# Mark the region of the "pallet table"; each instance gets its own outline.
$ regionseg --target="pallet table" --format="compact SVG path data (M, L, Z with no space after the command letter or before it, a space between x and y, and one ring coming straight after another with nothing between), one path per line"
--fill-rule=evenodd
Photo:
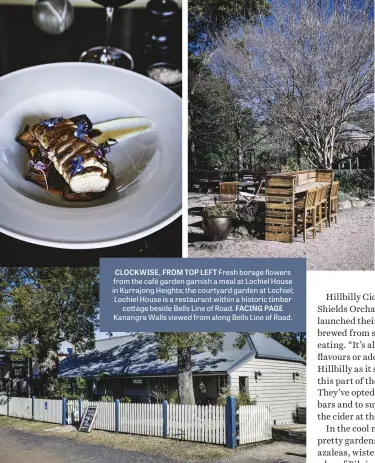
M308 190L316 188L324 184L331 183L334 178L334 170L315 169L302 171L282 173L269 175L266 180L265 201L265 240L270 241L288 242L291 243L294 239L294 209L295 197Z

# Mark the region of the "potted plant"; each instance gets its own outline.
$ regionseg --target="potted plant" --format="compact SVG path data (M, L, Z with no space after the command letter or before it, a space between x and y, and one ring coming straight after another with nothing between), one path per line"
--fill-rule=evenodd
M212 206L205 206L203 214L203 229L209 240L216 241L223 240L228 237L232 224L232 219L237 218L237 212L235 203L218 202Z

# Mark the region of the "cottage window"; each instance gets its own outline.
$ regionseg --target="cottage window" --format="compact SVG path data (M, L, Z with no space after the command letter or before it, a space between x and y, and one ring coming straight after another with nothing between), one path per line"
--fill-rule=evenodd
M248 377L239 377L239 392L241 392L247 394L248 392Z
M221 392L223 388L226 388L228 384L227 377L222 375L218 377L218 383L219 393Z

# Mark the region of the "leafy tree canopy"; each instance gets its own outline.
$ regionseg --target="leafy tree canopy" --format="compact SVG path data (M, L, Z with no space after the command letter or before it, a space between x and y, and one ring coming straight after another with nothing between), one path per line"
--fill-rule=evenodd
M1 286L2 291L0 302L0 340L2 347L17 346L18 352L21 356L37 359L39 363L42 380L46 383L52 382L57 373L58 353L62 341L70 341L75 347L76 351L84 350L93 347L95 342L94 335L97 324L99 288L98 279L98 272L96 268L77 268L68 267L60 268L28 267L21 267L14 269L0 268ZM53 393L48 388L44 391L46 395Z

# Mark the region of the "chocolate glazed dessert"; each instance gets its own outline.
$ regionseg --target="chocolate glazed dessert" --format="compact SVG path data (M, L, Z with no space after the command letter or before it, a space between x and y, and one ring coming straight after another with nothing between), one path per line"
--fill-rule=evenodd
M110 146L118 142L113 139L109 139L103 143L97 144L92 139L93 135L97 137L102 133L97 129L92 131L96 133L91 134L92 124L89 118L85 114L68 119L60 117L47 119L31 127L26 126L16 140L28 150L30 158L28 171L25 178L46 189L51 193L59 195L70 201L90 201L103 195L110 185L113 178L109 170L107 161L105 157L110 151Z
M56 194L69 201L91 201L100 197L107 191L113 180L113 176L110 172L106 156L111 150L111 146L118 143L117 140L123 140L132 136L151 129L153 125L151 121L144 117L128 117L115 119L93 125L89 118L85 114L67 119L60 117L43 120L31 127L27 125L16 140L28 150L30 160L28 164L29 168L25 178L45 189L50 193Z

